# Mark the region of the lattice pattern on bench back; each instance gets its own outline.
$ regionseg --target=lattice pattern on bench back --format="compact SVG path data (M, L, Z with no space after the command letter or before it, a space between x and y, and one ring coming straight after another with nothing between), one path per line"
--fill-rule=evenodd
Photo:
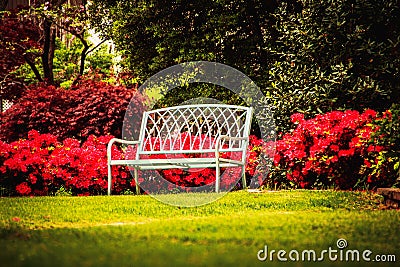
M219 136L224 135L231 137L248 137L252 114L252 108L239 106L216 104L198 104L172 107L145 112L143 118L140 135L139 154L150 154L167 152L170 153L179 153L214 152L216 143ZM224 143L220 151L244 151L245 141L231 140Z

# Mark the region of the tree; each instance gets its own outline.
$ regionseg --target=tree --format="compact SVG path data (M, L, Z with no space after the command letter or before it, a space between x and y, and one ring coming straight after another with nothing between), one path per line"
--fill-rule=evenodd
M275 100L280 98L285 100L275 102L281 117L280 121L282 128L288 124L290 114L297 112L305 113L308 118L316 114L336 109L351 109L362 110L368 108L382 111L390 107L391 103L400 103L400 39L400 1L396 0L386 1L364 1L342 0L340 1L301 1L302 5L301 12L294 12L287 4L282 3L275 13L276 23L275 27L279 36L274 44L269 50L280 57L270 68L270 72L267 91Z
M28 7L21 9L4 12L0 22L0 35L4 41L0 46L2 54L0 58L1 92L2 97L9 99L19 98L22 91L26 88L23 77L17 77L14 72L19 67L24 63L28 64L35 77L37 82L45 82L51 85L58 85L59 81L55 80L54 75L54 63L55 51L58 49L56 40L57 34L61 31L80 41L83 47L80 54L79 70L76 74L76 83L85 70L85 62L88 55L99 47L104 41L94 46L88 42L87 38L88 32L86 5L86 0L80 5L69 6L66 0L54 0L39 4L35 3ZM16 91L15 84L21 85Z
M36 58L40 56L38 52L43 43L43 39L41 37L40 31L35 22L31 17L22 17L17 10L14 10L6 13L0 19L0 39L2 40L0 43L0 97L11 100L19 97L21 93L25 88L23 79L14 75L13 72L26 62L30 66L38 81L42 81L39 71L36 67L35 62Z
M127 65L142 81L159 71L174 64L189 61L204 60L221 62L241 70L255 81L276 108L275 116L280 130L289 130L290 115L296 112L302 112L309 116L337 109L353 108L358 109L371 108L382 110L389 107L391 103L400 102L400 55L399 51L400 45L400 7L399 0L381 1L326 0L322 1L300 0L282 1L202 0L194 2L185 0L172 2L163 0L149 1L104 1L94 0L89 7L91 24L105 36L112 39L118 48L124 52ZM169 95L169 102L179 103L181 96L179 91Z
M270 13L276 7L276 1L229 1L225 0L215 1L208 0L198 1L167 1L163 0L155 1L102 1L94 0L89 6L91 24L102 33L104 37L113 39L119 49L125 52L128 65L141 80L145 79L154 74L158 71L177 63L196 60L205 60L222 62L239 69L252 76L261 75L264 71L261 66L270 60L268 54L264 48L273 37L270 32L265 30L272 24Z

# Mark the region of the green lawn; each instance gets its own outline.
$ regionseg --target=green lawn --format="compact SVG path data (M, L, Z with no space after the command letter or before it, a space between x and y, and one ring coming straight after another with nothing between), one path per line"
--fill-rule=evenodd
M348 246L343 250L372 250L371 260L378 254L386 255L391 254L396 256L397 264L400 260L400 212L395 210L383 210L380 197L369 193L325 191L306 191L300 190L259 193L237 192L230 193L213 203L195 208L183 208L165 205L148 196L42 197L26 198L0 198L0 266L275 266L309 266L310 262L295 262L279 263L275 252L273 261L260 262L257 258L257 253L267 245L269 250L284 250L288 253L292 250L302 251L313 250L320 256L321 251L330 248L338 250L336 242L340 237L348 241ZM349 262L330 261L326 253L324 266L348 266ZM368 266L391 266L387 263L382 264L371 262ZM352 266L366 265L362 262L353 262ZM200 194L195 197L205 197Z

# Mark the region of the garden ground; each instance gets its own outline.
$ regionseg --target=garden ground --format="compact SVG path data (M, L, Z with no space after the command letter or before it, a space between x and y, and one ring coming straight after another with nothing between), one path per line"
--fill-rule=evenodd
M52 197L34 197L0 198L0 261L3 266L255 266L287 265L292 266L308 266L310 262L300 262L279 263L275 252L272 263L269 259L261 263L257 258L257 253L267 245L269 250L301 251L308 250L315 250L318 258L322 250L337 249L337 239L346 239L347 247L342 250L372 250L371 259L378 255L395 255L398 263L400 259L400 214L398 210L387 210L382 205L380 196L365 192L321 191L295 190L258 193L251 193L244 191L233 192L208 205L192 208L175 207L163 204L149 196L132 196ZM324 266L348 266L349 262L337 260L331 262L326 253ZM389 266L390 263L369 262L369 266ZM366 265L361 258L361 262L352 262L353 266Z

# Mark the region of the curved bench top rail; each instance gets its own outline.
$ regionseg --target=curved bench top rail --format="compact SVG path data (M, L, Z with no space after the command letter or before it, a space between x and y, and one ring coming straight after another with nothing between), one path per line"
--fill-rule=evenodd
M218 137L223 135L231 137L249 137L249 132L253 109L248 107L220 104L199 104L195 105L187 105L170 107L144 112L140 135L139 154L148 154L156 151L181 152L186 152L190 153L210 151L215 148ZM246 143L242 140L223 140L221 151L234 149L240 151Z

